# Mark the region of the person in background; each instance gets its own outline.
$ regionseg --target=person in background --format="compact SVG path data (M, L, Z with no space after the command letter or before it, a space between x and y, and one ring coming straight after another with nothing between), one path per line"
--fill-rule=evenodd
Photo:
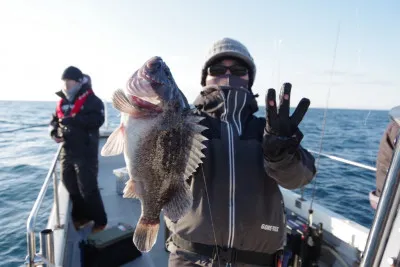
M376 190L369 193L369 198L371 206L374 210L377 208L379 201L385 182L387 173L393 156L394 150L395 145L399 138L400 131L400 127L395 121L391 121L388 125L381 139L378 152L376 166L377 171L376 172Z
M107 224L107 217L98 186L97 175L98 177L98 157L99 129L105 121L104 112L104 103L93 92L91 85L91 80L89 76L82 73L80 69L71 66L66 68L62 75L62 79L65 84L64 88L60 91L56 93L60 98L50 124L50 135L53 140L58 143L62 143L62 149L60 153L61 175L62 181L69 193L70 198L72 202L72 211L71 216L75 227L77 230L94 220L93 233L103 230Z
M176 222L166 219L166 224L171 235L166 242L166 248L170 251L169 266L251 266L277 266L286 237L286 224L284 203L278 184L288 189L299 188L309 183L315 175L314 157L300 145L303 135L298 127L310 104L309 99L302 99L293 114L289 115L291 84L287 83L282 86L279 105L276 104L275 89L269 89L266 99L267 114L266 118L259 118L254 115L258 108L252 88L256 73L256 67L252 57L246 47L238 41L230 38L225 38L214 43L202 68L201 83L203 89L196 100L194 113L206 118L200 123L208 128L204 133L206 140L205 160L188 182L193 193L193 206L185 216Z

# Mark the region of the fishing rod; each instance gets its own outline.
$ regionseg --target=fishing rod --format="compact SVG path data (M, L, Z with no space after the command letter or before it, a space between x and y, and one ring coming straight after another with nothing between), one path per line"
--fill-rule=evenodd
M323 226L321 222L316 226L313 225L313 202L315 198L316 187L317 183L316 184L317 175L314 176L312 196L308 212L309 214L307 221L303 226L303 228L296 228L296 233L291 233L293 234L290 241L293 252L291 262L292 266L307 267L319 267L318 263L323 247ZM322 153L323 141L325 131L328 106L333 77L334 69L336 60L337 50L340 33L340 22L339 20L337 31L331 70L330 79L327 96L326 105L324 112L321 133L321 137L319 145L319 151L314 153L318 155L317 157L315 166L318 174L320 160L321 156L335 157L334 156L328 155ZM304 187L302 187L300 201L304 200L303 196L304 194ZM337 157L334 160L339 160L348 161ZM351 162L354 164L359 164L357 163Z
M328 89L326 105L324 112L322 127L321 132L321 137L319 147L319 153L316 162L316 168L318 171L319 167L320 159L320 155L322 151L324 134L325 134L325 130L327 118L327 114L329 103L330 93L332 85L334 69L336 60L338 43L340 34L340 25L341 23L339 22L337 30L336 40L334 50L334 54L333 58L329 84ZM317 174L314 179L314 183L312 197L310 205L310 210L312 210L312 206L315 195L316 184Z
M35 125L29 125L27 126L14 129L2 131L0 131L0 134L5 133L9 133L16 132L22 130L34 128L41 127L45 127L49 125L47 124L39 124Z

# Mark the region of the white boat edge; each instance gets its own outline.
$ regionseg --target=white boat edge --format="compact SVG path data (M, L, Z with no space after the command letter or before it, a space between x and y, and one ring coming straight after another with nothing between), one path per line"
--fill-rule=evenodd
M314 200L313 207L313 223L316 224L322 223L324 231L328 232L349 245L356 248L361 252L364 250L369 233L369 228L363 226L341 215L318 204ZM303 218L308 218L309 213L310 201L305 199L301 200L301 209L295 204L301 197L300 195L291 191L280 187L281 191L283 195L285 206L288 209L294 212L299 216Z
M49 216L46 228L53 230L54 250L55 266L63 266L65 254L68 230L70 213L71 208L69 195L67 190L61 181L58 185L58 197L60 222L61 228L59 229L54 229L54 225L57 225L56 207L54 202ZM106 129L101 129L100 134L100 138L107 138L112 132L112 130Z
M362 253L365 247L369 233L369 229L355 222L348 219L343 216L328 209L314 202L313 205L313 223L317 224L322 223L323 225L324 231L328 232L344 242L357 249ZM60 229L53 229L54 239L54 246L55 266L63 266L67 237L66 238L70 209L70 202L68 193L62 183L59 183L58 187L59 199L60 223L63 227ZM296 203L301 197L300 195L291 191L281 187L281 191L283 196L285 205L287 209L294 212L299 216L303 218L307 218L309 213L310 201L302 199L300 209ZM56 223L56 219L55 206L53 206L49 219L47 227L51 230Z
M313 222L317 224L322 223L325 231L330 233L339 239L362 252L363 252L369 233L369 229L334 212L315 203L313 205L314 214L313 217ZM59 187L59 196L60 222L64 227L60 229L54 229L54 246L55 266L63 266L65 249L66 249L66 236L68 224L70 207L68 193L63 185L60 182ZM310 201L303 199L301 208L296 207L296 200L300 198L300 195L283 188L281 188L286 207L290 210L294 211L299 217L307 218ZM56 220L55 207L53 206L48 223L47 228L51 229L55 224Z
M361 253L363 253L370 233L369 229L345 217L314 202L313 205L313 223L316 224L322 223L324 231L330 233L337 238L347 244L356 249ZM70 209L70 202L68 193L62 183L58 183L60 224L64 227L55 230L52 226L56 225L56 216L55 205L54 203L50 214L47 226L48 229L53 229L54 239L54 250L55 266L62 266L64 261L67 240L66 235L68 231L68 224ZM307 218L309 214L310 200L302 199L300 195L296 193L280 187L284 199L285 207L300 217ZM394 108L390 111L389 116L400 125L400 106ZM101 138L107 138L112 132L112 130L106 129L101 129Z

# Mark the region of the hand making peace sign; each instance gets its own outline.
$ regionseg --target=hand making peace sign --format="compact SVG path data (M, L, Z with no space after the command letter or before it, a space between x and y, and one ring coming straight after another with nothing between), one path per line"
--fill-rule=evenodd
M276 97L274 88L269 89L266 98L266 131L270 134L276 135L282 137L291 137L295 134L298 129L298 125L299 125L308 109L310 104L310 100L306 98L302 98L297 107L291 116L289 116L290 110L290 96L292 85L289 83L284 83L281 88L280 95L280 101L278 109L279 113L277 111Z
M281 87L280 96L280 102L278 108L275 99L276 98L274 89L269 89L266 98L266 122L265 131L263 139L263 144L264 154L269 160L278 161L282 159L287 153L291 154L296 151L303 137L302 133L298 127L308 109L310 104L310 100L306 98L302 98L291 117L290 114L290 95L292 87L290 83L286 83Z

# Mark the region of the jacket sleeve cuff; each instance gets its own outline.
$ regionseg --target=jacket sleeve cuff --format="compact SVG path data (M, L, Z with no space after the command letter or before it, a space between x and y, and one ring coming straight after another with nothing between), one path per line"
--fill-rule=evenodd
M371 207L375 210L376 210L379 202L379 198L376 194L376 191L371 191L369 194L369 199Z
M279 161L270 161L265 157L264 163L265 169L268 175L272 178L276 180L278 184L285 188L290 189L295 189L303 186L307 184L314 178L316 171L315 164L315 160L313 156L307 151L300 146L297 151L293 154L287 153L283 159Z

